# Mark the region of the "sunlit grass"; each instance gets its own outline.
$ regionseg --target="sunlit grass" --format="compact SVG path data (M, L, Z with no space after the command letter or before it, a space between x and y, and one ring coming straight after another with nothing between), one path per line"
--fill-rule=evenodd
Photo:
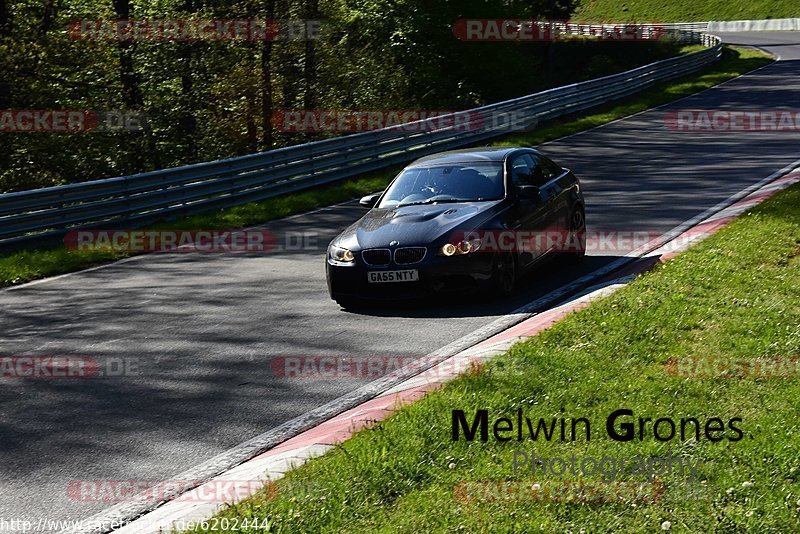
M795 0L672 0L668 1L658 0L581 0L580 5L572 18L577 21L610 22L682 22L740 20L800 17L800 8Z
M758 207L712 237L613 294L572 315L489 362L482 371L458 379L289 474L271 490L220 512L217 518L259 518L280 533L361 532L653 532L669 526L676 532L796 532L800 523L800 425L797 420L800 391L800 378L686 378L668 373L666 364L671 357L788 358L800 355L800 186L795 186ZM601 482L601 476L545 476L513 471L514 450L547 458L625 458L675 455L700 463L693 486L676 472L658 478L668 487L661 500L641 504L628 499L602 503L558 502L460 502L454 498L454 487L463 480L502 480L533 484L563 481ZM517 442L515 435L510 442L451 441L451 411L462 408L470 419L478 408L515 420L518 407L534 421L540 417L588 418L592 425L592 439ZM638 417L706 420L741 418L742 440L713 442L703 434L664 442L654 440L651 426L641 441L622 442L609 439L604 424L609 413L620 408L630 409ZM640 479L627 473L620 478L629 482Z

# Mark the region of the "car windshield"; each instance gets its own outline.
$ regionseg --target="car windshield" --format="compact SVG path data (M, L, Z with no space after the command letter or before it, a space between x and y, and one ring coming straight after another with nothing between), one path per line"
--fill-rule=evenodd
M389 187L379 206L385 208L401 207L405 205L423 204L443 202L498 200L502 198L504 194L502 161L470 163L414 167L404 170Z

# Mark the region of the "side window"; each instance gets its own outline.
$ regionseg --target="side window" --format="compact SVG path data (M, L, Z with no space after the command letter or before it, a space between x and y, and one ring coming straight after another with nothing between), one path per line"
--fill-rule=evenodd
M541 156L538 158L542 168L543 172L546 179L548 181L558 177L564 172L563 169L546 157Z
M546 176L544 172L544 168L541 162L541 158L538 156L529 156L532 162L531 179L531 185L534 185L540 187L544 186L549 180Z
M533 171L535 164L530 155L526 154L517 157L512 161L511 176L511 184L516 186L535 185L533 178Z
M559 167L546 158L534 154L531 158L533 163L531 184L541 187L558 176L563 172Z

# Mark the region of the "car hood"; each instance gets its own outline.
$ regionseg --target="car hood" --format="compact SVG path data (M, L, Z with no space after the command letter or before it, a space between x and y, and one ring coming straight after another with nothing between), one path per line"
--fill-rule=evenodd
M500 201L492 202L448 203L433 205L406 206L398 208L373 208L365 216L342 233L334 242L348 249L361 249L387 247L395 240L399 246L427 245L457 230L471 229L484 220L488 212L497 206Z

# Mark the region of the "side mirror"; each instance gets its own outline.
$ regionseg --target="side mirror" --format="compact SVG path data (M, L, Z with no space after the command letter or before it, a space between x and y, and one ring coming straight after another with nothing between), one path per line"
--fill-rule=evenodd
M359 202L360 205L367 208L373 208L377 202L380 197L383 193L376 193L362 197Z
M540 188L536 186L532 185L523 185L516 188L519 199L536 199L540 198Z

